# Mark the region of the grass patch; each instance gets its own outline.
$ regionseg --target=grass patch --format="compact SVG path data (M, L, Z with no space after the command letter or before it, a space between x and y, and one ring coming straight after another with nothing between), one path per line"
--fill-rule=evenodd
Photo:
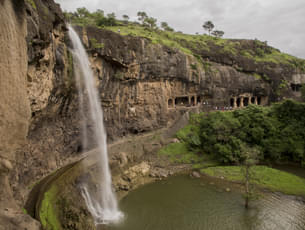
M149 39L154 44L161 44L181 51L184 53L192 55L192 51L188 48L180 44L179 40L182 36L185 39L190 40L194 40L194 38L190 35L183 35L179 33L162 31L160 30L152 30L142 26L130 24L129 25L102 27L105 29L110 30L125 36L142 37Z
M60 230L61 226L56 213L57 213L56 208L56 207L57 187L53 184L49 190L45 192L44 197L41 203L40 212L39 211L40 220L44 229L49 230Z
M104 44L103 43L99 43L95 38L91 38L90 41L91 47L93 47L95 49L100 49L104 48Z
M252 184L253 183L261 187L266 188L272 191L278 191L282 192L286 194L295 195L300 195L305 196L305 179L292 174L275 169L264 166L253 166L251 170L253 174ZM245 181L241 169L241 167L237 166L220 166L218 167L214 167L203 169L202 168L201 172L214 177L221 177L221 176L230 181L241 182Z
M168 156L173 163L192 164L194 169L201 169L207 167L215 166L219 165L219 163L212 159L211 156L204 154L196 153L195 151L191 151L188 147L186 143L182 142L178 143L172 143L160 149L158 153L160 155L164 155Z
M172 143L160 149L158 154L160 155L164 155L169 156L170 160L175 163L183 163L187 164L196 163L200 161L200 156L189 150L186 144L186 143L181 142L183 143Z
M172 143L160 149L158 153L160 155L165 155L172 156L181 155L189 153L189 149L188 151L187 146L185 143Z

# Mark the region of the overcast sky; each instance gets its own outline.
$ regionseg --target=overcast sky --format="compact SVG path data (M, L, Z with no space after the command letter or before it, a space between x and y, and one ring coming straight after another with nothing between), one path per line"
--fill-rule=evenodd
M223 30L226 38L248 38L252 39L257 38L263 41L268 41L268 44L280 49L282 51L300 57L305 58L305 0L54 0L59 3L64 10L73 11L79 7L85 7L91 11L101 9L108 13L114 12L119 19L123 14L127 14L132 19L136 20L136 15L138 11L144 11L150 16L157 18L158 22L165 21L176 30L193 34L197 32L204 33L202 26L203 22L210 20L215 24L216 29Z

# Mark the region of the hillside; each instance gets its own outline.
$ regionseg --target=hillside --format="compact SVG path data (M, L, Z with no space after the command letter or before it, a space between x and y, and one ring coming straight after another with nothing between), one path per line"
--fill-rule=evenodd
M89 117L87 100L83 101L84 115L79 113L79 97L74 74L75 66L71 52L71 42L68 35L66 23L70 21L80 37L87 51L102 105L109 144L129 137L127 144L115 150L111 159L117 167L121 155L131 164L136 164L156 153L163 143L160 136L150 138L151 144L144 143L138 146L134 138L148 133L179 126L188 114L214 110L230 110L254 104L266 106L290 97L301 102L305 81L305 61L281 52L257 40L237 40L217 38L206 35L189 35L172 31L164 31L154 26L144 26L138 23L121 21L109 16L105 17L101 12L63 13L59 5L52 0L3 0L0 9L0 31L4 36L0 36L0 82L1 104L0 139L0 195L5 199L0 199L0 206L5 208L0 211L0 228L7 225L9 229L40 229L40 224L24 212L21 207L28 206L33 218L35 214L35 201L29 198L37 196L35 188L39 182L56 171L78 160L88 151L94 149L92 123L87 124L89 144L84 145L82 141L82 117Z

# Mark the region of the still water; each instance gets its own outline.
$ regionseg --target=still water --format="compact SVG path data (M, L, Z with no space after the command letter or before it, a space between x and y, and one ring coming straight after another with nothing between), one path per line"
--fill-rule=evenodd
M238 192L238 189L231 188L231 192L226 192L225 189L228 185L221 186L214 183L205 178L197 179L193 179L188 176L183 175L170 178L165 181L161 181L146 185L136 190L129 193L128 196L121 200L120 207L125 215L124 221L119 224L106 227L110 230L232 230L305 230L305 205L303 201L292 196L288 196L277 194L266 194L258 200L251 203L251 207L248 211L244 207L244 202L242 194Z

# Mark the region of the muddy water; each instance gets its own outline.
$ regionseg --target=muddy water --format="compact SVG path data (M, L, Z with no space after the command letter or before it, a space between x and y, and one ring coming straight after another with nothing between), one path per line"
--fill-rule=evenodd
M221 186L204 178L200 179L192 179L187 176L175 176L165 181L161 181L146 185L132 192L120 202L120 207L125 214L125 220L120 224L106 227L110 230L203 230L261 230L305 230L305 205L303 201L292 196L287 196L279 194L266 194L258 200L252 202L249 210L245 210L243 197L239 190L231 187L231 192L224 191L230 184L222 184Z

